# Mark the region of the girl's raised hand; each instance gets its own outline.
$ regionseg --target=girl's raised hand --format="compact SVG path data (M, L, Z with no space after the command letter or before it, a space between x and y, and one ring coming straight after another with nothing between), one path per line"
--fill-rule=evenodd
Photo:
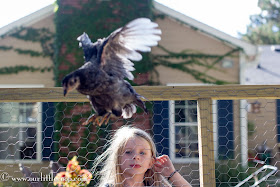
M163 155L156 158L155 159L154 167L156 172L160 172L162 176L166 177L172 184L172 186L179 187L191 187L191 185L177 172L176 171L170 159L167 155Z
M155 165L155 170L156 172L160 172L164 177L169 177L175 170L175 169L168 155L164 155L157 157L155 160L154 167Z

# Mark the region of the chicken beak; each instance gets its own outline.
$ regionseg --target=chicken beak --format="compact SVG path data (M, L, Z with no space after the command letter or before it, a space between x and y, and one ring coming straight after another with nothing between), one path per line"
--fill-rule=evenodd
M64 89L64 98L66 96L68 92L67 89Z

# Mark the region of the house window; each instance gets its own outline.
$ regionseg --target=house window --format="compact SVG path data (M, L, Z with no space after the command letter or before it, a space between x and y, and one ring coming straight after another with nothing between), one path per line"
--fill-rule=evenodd
M197 100L183 100L181 101L170 101L170 105L171 113L170 112L171 122L172 122L170 127L171 129L171 142L170 146L171 150L171 156L175 161L184 160L198 160L198 138L197 107Z
M30 103L14 103L0 103L0 162L12 161L19 160L25 161L29 160L34 162L34 160L41 161L41 127L42 123L41 110L41 103L36 102Z

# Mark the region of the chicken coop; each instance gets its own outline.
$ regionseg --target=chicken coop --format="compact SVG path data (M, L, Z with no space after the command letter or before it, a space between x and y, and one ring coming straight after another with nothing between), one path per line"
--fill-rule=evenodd
M135 87L136 91L147 99L146 104L150 113L146 114L140 111L129 120L117 119L111 120L108 125L96 126L91 124L87 126L80 125L91 112L87 98L77 92L70 93L67 97L63 97L63 88L12 88L0 89L1 107L0 115L1 125L0 147L1 165L0 173L1 178L0 185L5 186L18 186L34 184L48 186L53 185L53 178L43 181L43 184L37 184L35 180L30 182L18 180L25 176L24 171L33 176L47 175L52 172L57 173L61 169L65 169L67 163L72 157L76 156L82 168L91 169L91 164L98 154L102 153L109 138L109 134L122 125L132 125L144 129L152 135L159 155L168 154L177 169L193 186L279 186L279 174L278 169L280 132L279 123L280 118L279 109L280 85L227 85L225 86L141 86ZM92 172L93 177L89 186L96 184L95 174ZM61 168L53 169L54 162ZM68 115L67 110L72 110L72 116ZM59 107L62 103L64 107Z

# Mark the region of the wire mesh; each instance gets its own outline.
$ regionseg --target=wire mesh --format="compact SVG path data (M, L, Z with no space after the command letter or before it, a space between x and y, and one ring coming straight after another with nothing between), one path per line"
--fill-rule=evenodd
M85 126L81 125L93 111L90 105L84 97L75 92L67 98L63 98L61 88L47 88L41 89L0 90L1 101L0 106L0 186L23 186L36 185L53 186L54 178L57 173L64 171L69 160L76 156L81 168L91 171L93 163L97 156L103 153L112 134L123 125L132 125L142 129L151 134L156 145L158 155L168 154L175 167L184 178L193 186L235 186L259 169L264 166L273 166L278 168L279 164L280 118L279 86L199 86L195 87L139 87L135 89L148 99L146 103L149 113L144 113L140 108L131 119L111 119L108 125L97 126L92 124ZM257 185L262 186L279 186L279 174L278 170ZM265 177L270 171L264 169L241 186L251 186ZM93 177L89 186L96 186L98 182L98 173L92 173ZM26 178L34 180L27 182Z

